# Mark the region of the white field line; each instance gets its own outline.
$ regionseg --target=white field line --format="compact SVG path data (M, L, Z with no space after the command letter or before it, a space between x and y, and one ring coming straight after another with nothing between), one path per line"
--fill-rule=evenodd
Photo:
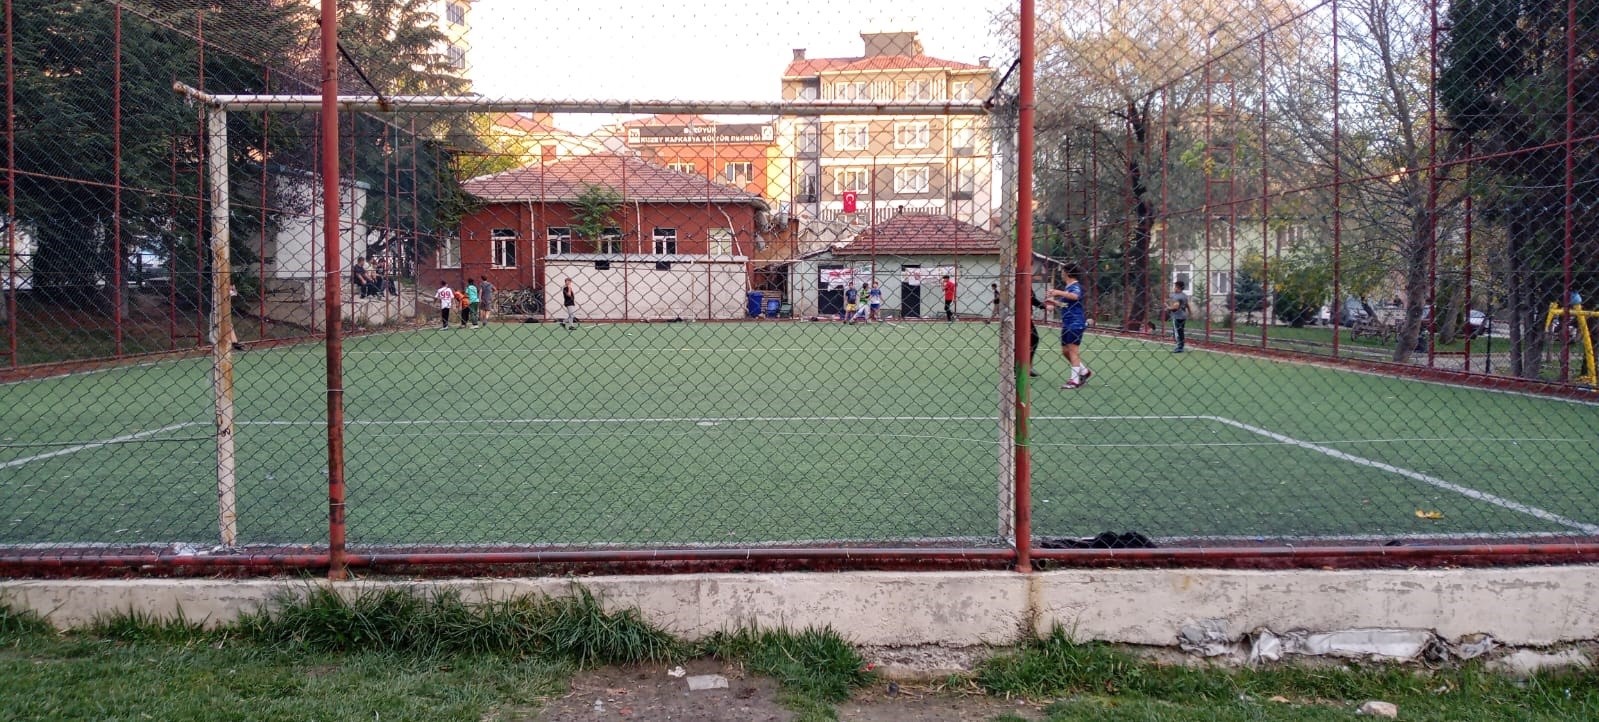
M997 421L997 415L981 416L794 416L656 417L539 417L508 419L452 419L346 420L348 426L427 426L445 423L501 424L623 424L646 423L714 423L856 422L867 421L900 422L905 421ZM1081 416L1034 416L1035 420L1098 421L1135 420L1169 421L1174 420L1209 420L1213 417L1196 415L1176 416L1171 415L1129 416L1105 415L1085 415ZM305 425L324 426L326 421L263 420L255 421L237 421L240 426L298 426Z
M807 346L785 347L651 347L641 346L619 347L538 347L476 348L470 349L470 353L503 353L550 354L605 353L624 352L630 354L663 353L798 353L826 353L850 351L870 351L883 350L888 347L882 345L867 346ZM385 355L423 356L428 355L460 355L460 350L353 350L344 352L346 356ZM896 351L993 351L992 347L984 345L954 346L891 347Z
M1599 407L1599 400L1594 401L1553 395L1543 395L1521 391L1407 376L1401 374L1357 368L1340 365L1337 361L1359 361L1348 357L1323 361L1300 359L1278 359L1236 350L1208 346L1203 348L1195 347L1198 352L1238 358L1252 359L1269 363L1285 363L1385 379L1419 383L1456 389L1479 391L1539 400L1561 402L1582 406ZM1115 337L1148 345L1166 345L1160 339ZM1411 366L1418 369L1426 369L1426 366ZM1513 377L1504 377L1509 380L1520 380ZM1392 363L1384 361L1377 363Z
M1586 533L1599 535L1599 525L1590 524L1566 518L1545 510L1450 482L1437 477L1354 455L1326 446L1296 439L1258 427L1222 417L1210 416L1209 420L1273 439L1280 442L1327 455L1333 458L1395 474L1486 503L1525 514Z
M15 468L33 462L70 454L101 447L140 439L201 424L202 422L191 421L167 426L156 429L129 434L106 439L89 442L42 454L12 460L0 463L0 469Z
M1584 534L1574 531L1557 532L1463 532L1431 533L1358 534L1292 535L1261 534L1255 535L1182 535L1151 538L1165 542L1318 542L1344 541L1361 542L1397 541L1427 541L1431 542L1473 539L1500 540L1509 539L1545 539L1556 540L1585 538Z

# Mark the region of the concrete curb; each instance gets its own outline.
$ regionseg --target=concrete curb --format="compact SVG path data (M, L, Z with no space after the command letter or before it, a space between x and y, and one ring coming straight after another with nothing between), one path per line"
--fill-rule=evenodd
M334 585L346 594L374 588L457 589L469 602L529 594L567 595L580 583L615 608L638 608L647 619L688 640L750 624L795 628L830 626L856 644L880 647L1006 645L1060 623L1077 639L1174 647L1180 626L1198 619L1223 619L1226 633L1236 639L1257 628L1323 630L1359 628L1424 629L1450 640L1484 632L1508 646L1542 646L1599 637L1599 565L1408 571L1065 570L1024 576L1008 572L881 572L681 575L511 579L377 580ZM128 610L165 618L182 612L188 619L218 626L269 604L279 595L329 584L314 580L135 579L131 580L0 580L0 601L38 613L60 628L81 626L102 615Z

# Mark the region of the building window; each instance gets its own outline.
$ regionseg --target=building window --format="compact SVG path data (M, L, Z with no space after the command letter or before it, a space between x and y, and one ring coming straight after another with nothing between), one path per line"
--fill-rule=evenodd
M457 25L464 25L466 22L467 6L459 2L447 2L447 19L449 23Z
M492 241L492 268L515 268L517 264L516 252L517 246L517 234L514 229L504 228L496 228L491 231Z
M572 254L572 235L570 227L549 227L547 233L549 255Z
M447 49L447 58L449 66L458 70L465 69L467 66L465 49L451 44Z
M461 260L461 241L459 237L445 237L437 249L437 268L459 268Z
M840 100L871 100L870 85L867 81L852 81L832 83L833 98Z
M742 185L750 183L753 176L753 164L750 162L730 162L725 164L724 169L724 178L730 183L736 185Z
M671 170L691 174L697 174L696 168L694 162L671 162L666 165Z
M904 82L902 98L906 100L936 100L934 80L912 80Z
M835 193L850 191L861 193L869 192L870 182L870 174L868 170L863 168L845 168L837 171Z
M653 253L659 255L674 255L678 253L678 245L677 229L671 228L655 227L652 234L653 242Z
M618 255L622 253L622 232L620 228L616 227L605 227L601 234L599 252L603 254L616 254Z
M953 100L973 100L976 96L976 89L975 82L970 80L964 80L960 81L952 81L950 87L951 91L950 95Z
M803 175L796 193L796 201L800 203L816 203L819 199L819 184L816 174L808 173Z
M870 137L868 126L864 124L841 124L835 127L835 143L836 149L841 151L860 150L868 150Z
M726 256L735 255L733 246L734 234L731 228L714 228L709 231L710 251L711 255Z
M801 131L800 140L800 152L803 154L815 154L820 152L820 131L818 127L811 125L806 127Z
M928 147L930 140L930 123L925 121L894 123L895 149L916 149Z
M930 169L925 167L912 167L895 169L895 192L900 193L927 193L930 188Z
M1192 264L1173 264L1172 280L1174 283L1180 281L1184 283L1185 289L1193 290L1192 275Z
M1231 291L1232 275L1226 271L1212 271L1210 274L1210 293L1214 296L1223 296L1228 295Z
M975 145L975 131L969 123L956 123L951 126L951 139L950 143L952 150L961 155L971 155Z
M976 170L971 168L959 168L956 173L956 180L952 198L958 200L970 200L975 197L976 183Z

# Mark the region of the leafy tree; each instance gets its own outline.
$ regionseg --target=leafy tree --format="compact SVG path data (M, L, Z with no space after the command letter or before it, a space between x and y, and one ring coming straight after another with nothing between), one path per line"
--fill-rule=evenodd
M1272 310L1277 319L1293 327L1302 327L1311 321L1328 298L1331 281L1330 266L1321 258L1308 254L1296 255L1285 258L1279 265L1273 268L1273 295Z
M124 258L112 258L116 185L121 184L121 245L124 257L137 246L188 249L190 264L201 263L192 250L196 214L194 185L171 187L174 164L182 177L197 178L203 159L195 111L171 91L172 80L198 83L194 41L173 30L177 18L197 12L227 16L227 22L212 22L237 47L253 48L252 59L213 50L205 54L206 89L218 92L261 92L261 60L285 63L302 41L306 15L298 4L279 2L242 3L172 10L171 3L126 3L121 22L121 169L115 173L113 101L115 9L112 3L86 3L73 0L18 0L13 9L15 66L17 185L17 218L7 220L24 226L38 242L33 281L53 300L64 303L95 302ZM263 133L259 121L230 118L231 163L236 171L261 155ZM235 255L247 261L254 257L244 238L254 230L252 214L235 215ZM260 189L245 181L232 184L237 201L258 197ZM204 295L192 283L185 291L189 297ZM234 178L246 179L252 175L237 171Z
M622 201L621 196L615 191L607 187L587 184L572 204L573 220L572 228L579 237L595 243L599 240L605 228L612 226L614 213L621 207Z
M1234 281L1231 311L1235 314L1251 314L1265 311L1265 270L1263 258L1257 254L1249 254L1237 266Z
M1540 317L1547 303L1562 296L1566 265L1576 269L1599 269L1599 185L1588 181L1599 177L1599 147L1589 141L1568 146L1577 183L1570 203L1565 194L1567 151L1558 145L1567 139L1567 87L1574 88L1576 137L1591 137L1599 125L1599 80L1590 39L1599 34L1599 7L1590 2L1577 3L1577 64L1567 65L1567 0L1451 0L1449 11L1451 28L1441 51L1438 96L1452 123L1483 159L1473 165L1480 217L1503 231L1504 247L1499 255L1512 350L1512 374L1530 378L1539 376L1543 333ZM1573 214L1574 236L1566 237L1566 214Z

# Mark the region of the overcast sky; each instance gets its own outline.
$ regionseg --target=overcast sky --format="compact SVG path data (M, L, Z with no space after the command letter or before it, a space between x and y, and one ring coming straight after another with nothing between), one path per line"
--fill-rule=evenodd
M471 11L469 60L475 91L488 97L571 99L635 99L772 100L778 98L781 75L796 48L806 47L808 58L859 56L862 52L861 31L916 30L927 55L970 63L987 54L1000 69L1010 62L1005 46L993 35L994 14L1016 4L1014 0L801 0L789 4L767 0L566 0L476 0ZM611 120L608 116L561 116L561 127L584 133Z

